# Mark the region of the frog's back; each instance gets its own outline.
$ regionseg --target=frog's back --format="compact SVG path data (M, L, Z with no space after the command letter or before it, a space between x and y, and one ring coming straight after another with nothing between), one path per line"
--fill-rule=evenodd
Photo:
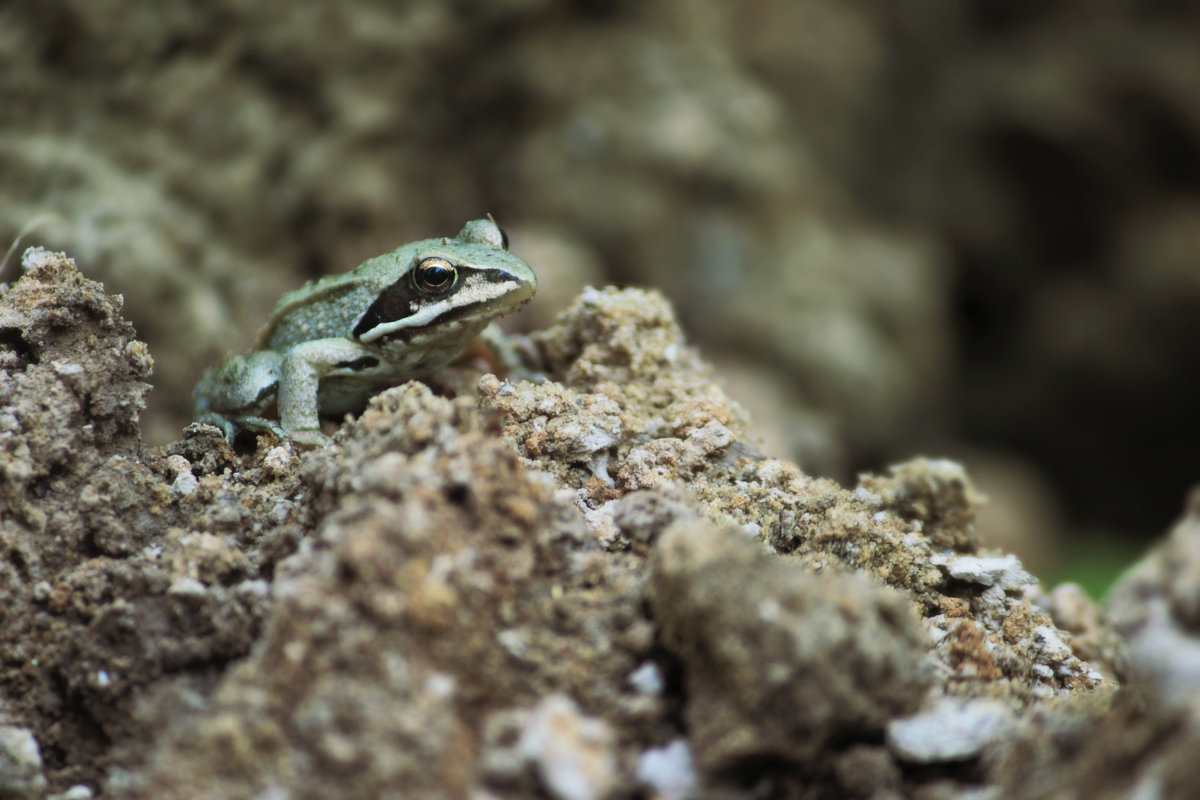
M349 337L356 322L378 291L378 276L384 259L394 260L396 253L390 253L367 261L349 273L327 276L283 295L273 309L267 321L258 334L256 348L282 349L301 342L330 337Z

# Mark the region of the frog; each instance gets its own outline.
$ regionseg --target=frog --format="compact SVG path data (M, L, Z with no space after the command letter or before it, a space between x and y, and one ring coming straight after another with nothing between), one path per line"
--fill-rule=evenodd
M371 396L412 379L428 379L456 359L496 318L519 309L537 293L537 278L527 262L509 252L507 235L491 217L468 221L456 236L418 240L371 259L346 273L328 276L283 295L274 307L249 354L234 356L202 375L193 393L193 420L216 425L231 442L240 431L268 433L302 448L320 447L331 441L321 428L321 418L362 410ZM277 420L267 416L272 408L277 409Z

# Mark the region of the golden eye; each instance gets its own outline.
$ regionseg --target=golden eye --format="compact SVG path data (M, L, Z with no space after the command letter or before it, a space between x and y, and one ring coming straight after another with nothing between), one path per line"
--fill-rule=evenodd
M428 293L441 293L453 286L456 278L456 270L453 264L444 258L431 256L421 260L417 265L414 274L417 287L422 291Z

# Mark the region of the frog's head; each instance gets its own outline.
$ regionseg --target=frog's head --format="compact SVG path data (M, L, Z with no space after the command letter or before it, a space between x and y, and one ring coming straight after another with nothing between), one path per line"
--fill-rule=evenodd
M395 272L354 328L354 336L364 343L384 338L409 340L434 336L438 330L480 329L495 317L517 310L535 295L537 287L536 275L525 262L507 250L507 237L491 217L468 222L456 237L420 241L395 252L398 260Z

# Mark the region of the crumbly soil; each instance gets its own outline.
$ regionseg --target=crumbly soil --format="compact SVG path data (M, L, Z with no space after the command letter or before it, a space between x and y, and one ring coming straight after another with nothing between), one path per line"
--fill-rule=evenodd
M845 487L758 452L746 433L749 420L682 336L669 303L653 291L588 288L549 326L528 336L526 379L479 374L452 398L415 381L381 393L324 448L300 452L266 434L231 447L213 427L192 425L179 440L155 449L142 444L138 423L153 363L114 298L61 254L31 248L16 283L0 286L0 641L0 796L171 798L638 798L852 798L1049 797L1074 786L1155 786L1163 798L1200 790L1184 763L1196 734L1179 720L1197 684L1184 657L1144 679L1168 634L1176 653L1194 647L1196 516L1181 521L1167 553L1130 578L1118 608L1121 633L1076 589L1045 592L1014 556L980 549L972 524L982 501L964 470L953 462L917 459Z

